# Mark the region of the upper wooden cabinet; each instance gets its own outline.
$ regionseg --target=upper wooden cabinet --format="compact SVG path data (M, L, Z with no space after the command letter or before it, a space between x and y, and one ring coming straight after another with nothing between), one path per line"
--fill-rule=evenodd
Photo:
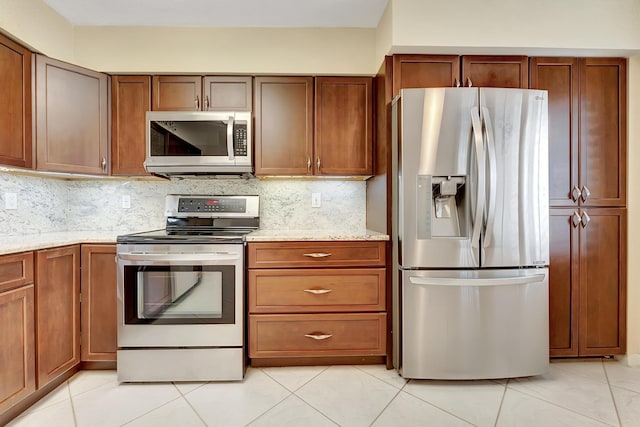
M488 87L517 88L529 88L528 75L528 58L525 56L462 56L462 76L461 81L463 86Z
M315 86L313 77L256 77L255 82L255 175L372 175L372 77L315 77Z
M35 276L36 290L36 322L38 387L39 389L60 375L77 365L80 361L80 249L78 245L37 251L36 259L36 272Z
M255 127L254 131L255 151L255 175L312 175L313 149L313 77L256 77L254 82L255 104Z
M32 167L32 80L31 76L32 64L32 55L30 51L5 37L0 34L0 80L2 84L2 95L0 99L0 164L30 168Z
M626 60L622 58L531 58L531 88L549 90L549 186L551 206L626 206Z
M36 55L36 139L37 153L36 166L38 170L106 175L109 171L108 106L108 79L107 75L72 65L40 55Z
M111 87L112 100L111 109L111 148L112 158L111 171L112 175L148 175L143 166L146 155L145 115L151 108L151 96L150 92L151 82L151 76L113 76Z
M81 312L82 338L81 361L115 361L117 346L117 325L116 312L117 296L116 281L117 271L115 259L116 249L115 245L82 245L81 252L82 273L81 282L82 305Z
M152 110L161 111L252 111L252 77L248 76L165 76L153 76L152 89Z
M372 79L368 77L315 77L315 154L314 173L318 175L371 175L372 171Z
M460 56L454 55L445 56L433 55L393 55L393 96L397 95L400 89L407 88L450 87L456 86L460 81Z

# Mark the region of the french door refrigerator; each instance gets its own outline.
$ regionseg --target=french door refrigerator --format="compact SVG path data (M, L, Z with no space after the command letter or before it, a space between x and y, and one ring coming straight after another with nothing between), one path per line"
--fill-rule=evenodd
M548 262L549 258L548 217L548 144L547 91L489 88L432 88L428 89L403 89L392 105L393 204L394 274L394 365L404 377L432 379L473 379L519 377L544 373L548 368Z

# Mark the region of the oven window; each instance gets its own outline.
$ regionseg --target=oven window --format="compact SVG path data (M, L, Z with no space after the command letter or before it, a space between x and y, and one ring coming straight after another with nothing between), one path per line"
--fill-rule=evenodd
M124 266L124 311L126 324L232 324L235 320L235 266Z

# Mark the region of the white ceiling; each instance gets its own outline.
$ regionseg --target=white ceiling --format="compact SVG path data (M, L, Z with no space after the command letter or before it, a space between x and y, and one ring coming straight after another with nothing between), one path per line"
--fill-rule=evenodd
M107 26L188 26L211 27L331 27L376 28L388 0L43 0L50 6L74 25Z

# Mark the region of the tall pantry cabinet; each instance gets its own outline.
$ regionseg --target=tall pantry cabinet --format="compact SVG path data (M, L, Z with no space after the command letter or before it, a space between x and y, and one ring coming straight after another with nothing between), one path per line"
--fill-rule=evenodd
M550 356L595 356L625 353L626 346L626 229L627 225L626 198L626 60L622 58L531 58L530 87L549 90L550 293Z

